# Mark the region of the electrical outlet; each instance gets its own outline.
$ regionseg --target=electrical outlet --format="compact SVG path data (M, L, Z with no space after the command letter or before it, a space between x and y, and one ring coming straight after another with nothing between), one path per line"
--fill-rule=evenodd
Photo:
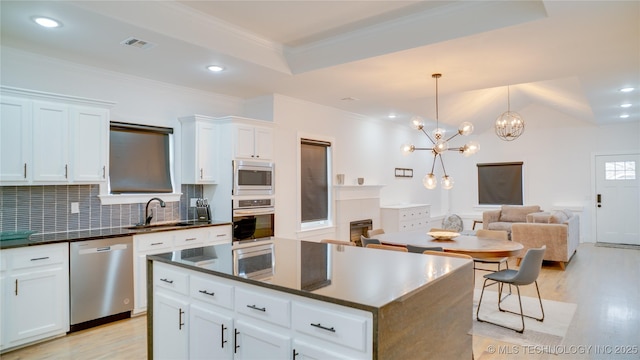
M75 214L79 213L79 203L77 202L71 202L71 211L70 209L71 214Z
M191 198L190 201L190 207L196 207L198 198Z

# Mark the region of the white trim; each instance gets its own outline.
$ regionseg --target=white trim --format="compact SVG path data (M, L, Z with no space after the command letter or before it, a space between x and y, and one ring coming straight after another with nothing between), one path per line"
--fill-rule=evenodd
M45 100L61 102L68 104L96 106L106 108L112 108L116 103L112 101L99 100L75 96L52 93L34 90L13 87L0 85L0 90L3 95L8 95L19 96L24 98L40 100Z

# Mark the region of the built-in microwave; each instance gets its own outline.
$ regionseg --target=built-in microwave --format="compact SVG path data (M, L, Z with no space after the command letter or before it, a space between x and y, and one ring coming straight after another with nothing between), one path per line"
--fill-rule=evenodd
M270 162L259 162L253 161L233 160L233 189L232 195L271 195L275 193L274 180L275 176L274 171L274 164Z

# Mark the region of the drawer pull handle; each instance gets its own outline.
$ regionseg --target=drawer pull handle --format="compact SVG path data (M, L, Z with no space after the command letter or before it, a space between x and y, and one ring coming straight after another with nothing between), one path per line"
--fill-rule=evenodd
M240 334L238 330L236 329L235 328L234 337L234 353L237 353L237 349L241 347L238 344L238 335Z
M154 246L158 245L162 245L164 243L162 242L159 242L155 243L151 243L150 245Z
M228 328L223 325L225 324L221 324L221 348L224 348L224 344L227 343L227 340L224 339L224 331L228 329Z
M292 350L293 360L296 360L297 355L299 355L298 351L297 353L295 349Z
M336 331L334 327L329 328L321 325L320 323L316 324L311 323L310 325L317 328L335 333Z
M194 237L195 238L186 238L185 241L192 241L198 239Z
M199 290L200 293L211 296L214 296L215 293L213 292L210 293L205 290Z
M260 311L265 312L266 312L266 307L264 307L260 308L255 305L245 305L249 308Z
M16 279L15 282L15 295L18 296L18 279Z
M175 281L172 280L169 280L165 278L161 278L160 280L167 283L171 284Z
M25 162L24 167L24 177L26 180L27 176L27 165Z
M49 259L48 255L47 257L33 258L29 260L31 261L36 261Z
M226 236L226 234L217 234L216 237L222 237Z

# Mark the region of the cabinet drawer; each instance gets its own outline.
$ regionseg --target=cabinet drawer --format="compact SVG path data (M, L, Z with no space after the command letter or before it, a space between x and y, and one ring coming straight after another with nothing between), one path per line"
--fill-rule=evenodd
M207 235L206 229L191 229L185 230L175 231L174 245L176 248L185 247L193 247L202 246Z
M57 264L61 264L66 262L68 257L68 243L56 244L28 247L11 250L12 269L18 269L27 268Z
M226 308L231 309L233 308L233 286L213 280L195 275L190 275L190 294L191 298L199 300Z
M169 266L156 262L154 262L153 273L153 282L155 286L172 290L185 295L188 295L189 275L185 273L172 270Z
M294 302L292 307L293 319L293 327L296 331L361 351L366 351L367 330L368 318L333 309L330 309L321 305L310 305Z
M399 212L399 220L402 221L417 219L421 218L425 218L429 216L428 208L424 207L415 207L411 208L401 209Z
M232 229L230 225L226 225L222 226L218 226L207 228L209 232L209 236L205 239L205 243L222 243L231 242L232 238Z
M237 312L275 324L289 328L290 324L290 301L288 300L272 296L266 294L239 288L235 289L235 308Z
M170 249L173 245L173 235L169 232L159 232L161 233L142 235L138 235L134 236L134 242L137 247L137 251L145 251L163 249Z
M399 231L414 231L423 230L427 229L428 225L428 221L425 219L416 219L414 220L404 221L399 224Z

